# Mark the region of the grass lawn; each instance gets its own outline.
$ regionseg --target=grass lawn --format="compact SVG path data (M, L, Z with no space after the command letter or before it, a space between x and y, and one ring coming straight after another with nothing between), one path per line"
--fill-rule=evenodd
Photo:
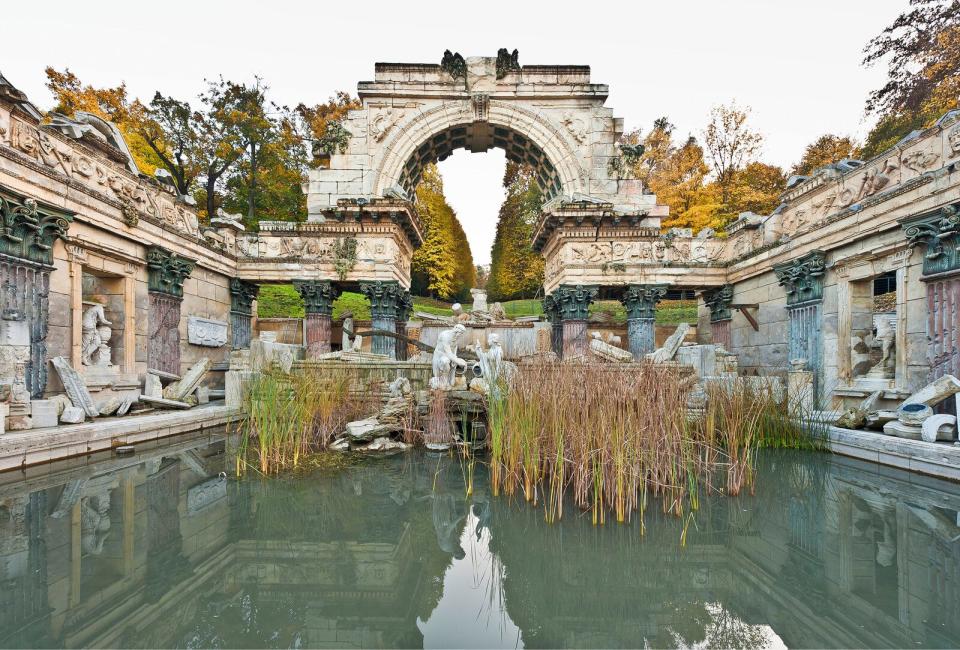
M260 291L258 302L258 315L262 318L302 318L304 314L303 302L292 285L263 285ZM696 301L664 300L657 306L656 323L660 325L676 325L682 322L697 323L697 306ZM360 293L344 292L334 303L334 319L341 318L344 312L352 311L356 320L370 320L369 303ZM602 300L594 303L589 310L596 319L614 323L626 323L626 310L618 300ZM543 315L542 305L539 299L523 299L502 302L508 316L512 318ZM435 315L452 315L451 304L427 297L414 297L414 310ZM465 303L464 308L469 310L470 305Z

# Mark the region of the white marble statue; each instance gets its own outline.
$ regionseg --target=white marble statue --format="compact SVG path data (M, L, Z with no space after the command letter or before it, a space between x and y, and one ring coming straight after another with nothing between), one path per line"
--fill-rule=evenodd
M450 389L455 385L456 372L457 368L466 368L467 362L458 357L458 346L460 337L467 330L462 324L458 324L451 328L440 333L433 355L433 376L430 381L430 388L435 389Z
M82 364L93 366L112 366L111 350L108 344L112 333L111 326L112 322L106 319L103 305L96 304L89 307L84 313L82 319Z

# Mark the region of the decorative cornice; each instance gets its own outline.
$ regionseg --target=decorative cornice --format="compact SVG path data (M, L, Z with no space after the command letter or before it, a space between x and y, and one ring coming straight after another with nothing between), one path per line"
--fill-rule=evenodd
M823 277L826 271L825 264L825 253L821 250L814 250L799 258L783 264L775 265L773 269L779 281L779 285L786 287L787 299L787 304L792 305L819 300L823 298Z
M734 290L732 285L724 285L720 287L704 290L702 294L704 302L710 311L710 323L729 320L732 318L730 306L733 300Z
M669 285L662 284L653 285L628 285L619 301L626 307L628 319L654 319L657 304L666 294Z
M910 247L921 245L924 246L923 275L928 276L956 271L960 271L960 216L957 205L948 205L933 213L900 221Z
M594 285L581 285L560 285L553 295L561 320L587 320L589 313L589 306L597 296L599 291L598 287Z
M328 280L295 280L293 284L303 300L306 314L332 315L333 303L340 295L339 289Z
M53 245L57 239L65 239L72 215L39 207L36 201L28 198L19 200L0 195L0 254L48 266L53 264Z
M180 256L159 246L151 246L147 251L148 285L149 291L166 294L178 298L183 298L183 282L188 278L195 267L196 262Z
M260 287L254 283L236 278L232 278L230 282L231 306L231 312L246 315L252 315L252 307L253 303L257 298Z
M395 281L377 281L373 282L361 282L360 286L361 292L371 303L371 319L399 320L412 309L412 299L408 291L404 289Z

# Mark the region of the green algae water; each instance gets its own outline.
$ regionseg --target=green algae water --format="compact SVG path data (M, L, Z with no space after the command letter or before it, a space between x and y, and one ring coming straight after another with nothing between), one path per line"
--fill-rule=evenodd
M233 462L220 436L139 448L131 458L101 456L0 476L0 647L272 648L349 647L950 647L960 646L960 486L825 454L769 451L760 455L755 496L706 496L692 522L647 510L645 535L637 523L594 527L589 516L568 507L561 523L545 524L542 509L489 494L485 468L477 465L469 497L460 459L416 453L357 461L343 468L267 479L229 477Z

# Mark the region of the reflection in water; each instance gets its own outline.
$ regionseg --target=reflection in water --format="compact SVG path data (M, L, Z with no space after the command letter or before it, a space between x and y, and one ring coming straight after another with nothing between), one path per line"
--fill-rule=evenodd
M953 647L959 645L960 487L828 455L770 452L761 457L756 497L706 498L681 547L682 520L648 511L645 536L636 524L595 527L571 508L563 521L547 526L539 509L489 496L484 470L476 471L473 494L467 498L460 462L452 458L415 454L368 461L334 474L240 481L218 477L231 466L222 441L206 439L155 447L130 460L106 457L49 466L31 476L0 475L0 646L55 647L635 647L639 646L746 647Z

